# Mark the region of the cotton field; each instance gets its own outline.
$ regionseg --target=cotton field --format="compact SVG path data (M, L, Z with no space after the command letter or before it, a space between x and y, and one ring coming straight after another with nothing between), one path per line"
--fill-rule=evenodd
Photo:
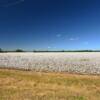
M96 74L100 74L100 53L98 52L86 52L88 53L84 52L81 53L77 52L67 52L63 53L0 53L0 67L3 68L10 68L23 69L28 70L41 71L60 72L70 72L81 73Z

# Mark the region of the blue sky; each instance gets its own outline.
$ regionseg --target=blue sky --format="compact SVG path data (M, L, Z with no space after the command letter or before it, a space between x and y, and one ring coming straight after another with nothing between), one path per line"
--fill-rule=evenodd
M21 48L27 50L39 49L60 50L65 49L69 50L78 49L100 49L100 44L99 46L100 40L100 0L0 0L0 47L2 48L11 50L12 49Z

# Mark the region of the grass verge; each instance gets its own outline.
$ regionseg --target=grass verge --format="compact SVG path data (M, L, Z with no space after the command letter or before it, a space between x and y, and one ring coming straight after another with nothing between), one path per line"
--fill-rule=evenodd
M94 75L81 75L62 73L46 73L42 72L24 71L16 70L0 69L0 100L100 100L100 76Z

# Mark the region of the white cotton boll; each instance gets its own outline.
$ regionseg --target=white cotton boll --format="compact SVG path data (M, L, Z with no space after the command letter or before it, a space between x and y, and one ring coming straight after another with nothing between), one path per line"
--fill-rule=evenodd
M100 74L100 53L98 52L92 53L94 52L90 53L69 53L65 52L67 53L0 53L0 67L13 68L29 70L39 71L43 71L58 72L70 72L83 73Z

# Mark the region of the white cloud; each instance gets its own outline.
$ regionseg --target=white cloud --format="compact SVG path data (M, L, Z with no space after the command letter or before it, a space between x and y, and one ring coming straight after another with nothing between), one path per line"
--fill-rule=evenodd
M1 5L0 6L5 7L13 6L21 3L25 1L26 0L17 0L13 2L9 2L5 4Z
M75 38L71 38L68 40L72 41L76 41L80 39L77 37Z
M89 43L90 42L87 41L83 42L85 45L88 45Z
M61 37L62 35L61 34L57 34L56 37Z
M48 50L49 49L52 47L48 46Z
M53 47L56 49L58 47Z

